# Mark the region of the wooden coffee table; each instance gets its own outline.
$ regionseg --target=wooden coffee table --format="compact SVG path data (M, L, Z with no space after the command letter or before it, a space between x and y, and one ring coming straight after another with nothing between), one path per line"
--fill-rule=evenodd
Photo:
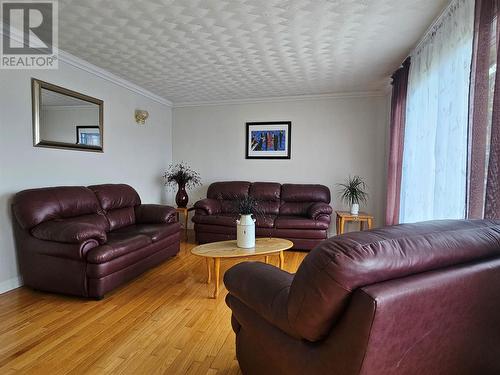
M247 249L237 247L236 240L216 242L201 245L197 246L191 250L192 254L206 258L208 278L207 279L207 284L211 283L211 264L213 258L215 287L213 295L216 299L219 293L220 273L220 262L221 258L242 258L260 256L265 256L265 262L268 263L269 255L279 255L279 267L283 270L284 262L284 251L293 247L293 242L285 239L275 238L257 238L255 247Z

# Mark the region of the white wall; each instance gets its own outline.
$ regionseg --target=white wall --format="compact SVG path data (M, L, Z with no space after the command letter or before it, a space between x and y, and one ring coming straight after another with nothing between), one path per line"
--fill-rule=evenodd
M331 191L334 209L344 208L337 198L337 183L342 182L350 175L361 175L368 184L370 197L368 205L362 209L375 214L375 225L381 225L384 216L386 181L386 142L388 126L388 98L383 96L370 96L366 97L337 98L243 104L209 105L194 107L174 108L173 157L175 161L186 161L201 174L204 186L189 193L191 203L206 196L206 189L211 182L228 180L273 181L284 183L318 183L328 185ZM245 121L279 121L292 121L292 151L291 160L245 160ZM330 234L334 233L333 219Z
M170 163L172 155L172 114L171 108L83 70L59 61L59 70L45 71L0 70L0 253L0 293L17 286L19 282L15 251L11 226L10 201L15 192L28 188L61 185L87 185L99 183L128 183L137 189L144 202L157 203L166 200L161 179L162 172ZM62 150L33 147L31 111L31 77L39 79L104 100L104 153ZM148 110L150 115L145 126L140 126L135 123L133 111L138 108Z

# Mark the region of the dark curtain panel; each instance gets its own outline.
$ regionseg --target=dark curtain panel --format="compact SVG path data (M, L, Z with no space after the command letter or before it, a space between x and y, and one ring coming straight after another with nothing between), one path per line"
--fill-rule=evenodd
M392 75L392 93L391 110L390 139L389 160L388 169L387 192L386 219L386 225L393 225L399 223L400 198L404 142L404 137L406 114L406 108L408 81L410 66L410 58L408 58L398 70Z
M472 219L479 218L500 218L500 93L500 75L493 68L497 66L500 59L499 50L498 24L499 0L476 0L475 31L475 36L471 77L471 98L469 142L470 146L469 155L468 211L467 216Z
M491 45L494 27L495 11L495 0L476 0L476 6L474 38L473 57L471 77L470 113L469 150L468 207L467 217L473 219L484 217L485 194L485 184L487 165L488 137L490 126L489 106L490 100L490 78L489 74L492 55Z
M493 95L493 103L491 123L491 133L489 158L485 202L485 217L488 218L500 219L500 74L498 70L498 63L500 60L499 35L500 29L498 21L499 11L499 2L491 0L494 5L492 5L494 17L493 22L496 22L496 30L494 42L496 48L496 53L493 57L495 61L497 68L495 79Z

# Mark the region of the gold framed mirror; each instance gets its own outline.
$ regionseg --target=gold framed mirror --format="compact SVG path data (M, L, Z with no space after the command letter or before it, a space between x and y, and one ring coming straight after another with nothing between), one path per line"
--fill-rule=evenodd
M103 152L103 101L65 88L32 78L33 143L37 147L45 147L97 152Z

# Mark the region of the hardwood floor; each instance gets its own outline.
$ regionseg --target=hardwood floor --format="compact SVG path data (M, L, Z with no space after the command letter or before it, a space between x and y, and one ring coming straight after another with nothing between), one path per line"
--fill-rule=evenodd
M230 324L230 311L223 300L227 292L222 284L218 300L208 298L209 292L206 282L206 267L205 260L190 254L193 243L183 241L179 255L111 293L102 301L88 300L32 291L23 287L0 296L0 374L231 374L240 374L234 351L235 337ZM296 252L285 252L285 270L295 272L306 253ZM221 263L221 273L238 261L228 260ZM279 257L270 257L271 263L277 265Z

